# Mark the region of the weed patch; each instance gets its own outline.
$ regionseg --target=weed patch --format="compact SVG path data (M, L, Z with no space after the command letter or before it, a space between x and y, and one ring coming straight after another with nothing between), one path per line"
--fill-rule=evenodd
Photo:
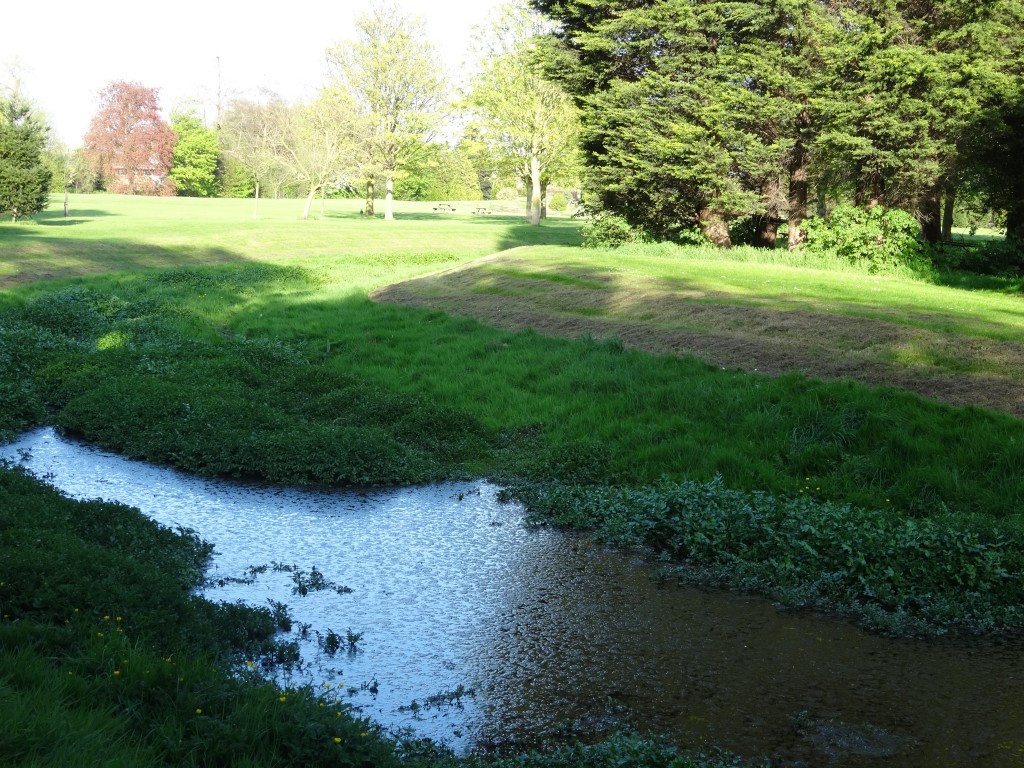
M660 576L695 583L711 583L766 593L788 605L823 609L851 615L870 628L899 635L1019 630L1024 624L1024 536L1016 524L987 515L936 515L926 519L909 518L890 509L865 509L814 498L816 488L804 487L797 498L787 500L763 493L743 493L725 488L720 480L705 483L664 481L651 486L636 488L549 484L512 487L504 493L527 504L534 521L577 528L596 528L601 538L619 545L650 548L665 563Z

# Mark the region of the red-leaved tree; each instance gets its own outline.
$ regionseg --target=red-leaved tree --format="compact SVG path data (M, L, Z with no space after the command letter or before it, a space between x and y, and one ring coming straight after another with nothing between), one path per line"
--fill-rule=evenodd
M159 115L157 90L134 82L119 81L109 84L100 94L100 107L91 122L90 127L84 138L84 153L102 179L106 189L111 192L156 195L174 195L174 182L168 175L177 134Z

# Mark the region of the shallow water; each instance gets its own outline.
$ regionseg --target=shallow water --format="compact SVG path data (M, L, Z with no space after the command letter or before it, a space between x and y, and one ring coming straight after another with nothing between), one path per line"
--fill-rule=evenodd
M779 611L765 600L715 591L656 586L641 563L575 536L524 527L520 508L496 503L494 485L466 483L362 493L333 493L259 487L202 479L124 459L39 429L0 450L76 498L103 498L131 504L162 523L192 528L217 547L210 575L214 580L242 577L249 566L284 564L309 573L314 566L330 581L351 588L350 594L327 590L296 596L291 574L270 569L251 584L229 583L206 590L210 599L287 602L296 621L312 628L302 653L311 663L303 680L347 688L346 699L389 728L408 728L461 749L533 743L567 730L593 736L618 726L664 733L685 746L721 746L742 755L771 757L776 765L907 766L1024 766L1024 642L1016 640L901 641L877 637L836 619ZM362 633L357 653L322 654L315 641L316 632ZM475 691L451 705L431 698L461 686Z

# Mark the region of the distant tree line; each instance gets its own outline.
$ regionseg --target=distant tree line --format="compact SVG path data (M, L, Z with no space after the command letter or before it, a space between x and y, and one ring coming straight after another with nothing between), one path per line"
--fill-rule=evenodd
M582 147L590 196L600 207L625 217L630 224L658 237L683 238L695 230L718 245L729 246L739 231L755 244L773 248L780 225L787 225L789 247L798 247L805 235L804 219L841 201L867 208L882 206L913 212L928 243L948 239L957 202L1003 211L1009 236L1024 240L1024 14L1020 0L741 0L532 0L534 6L558 23L545 50L548 74L572 94L581 111Z

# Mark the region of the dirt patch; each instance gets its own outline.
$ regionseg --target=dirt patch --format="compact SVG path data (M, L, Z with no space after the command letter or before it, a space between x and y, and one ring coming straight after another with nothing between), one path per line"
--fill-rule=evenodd
M798 309L747 306L728 294L670 290L647 278L617 279L591 274L576 282L548 281L518 275L514 255L481 260L440 273L388 286L373 293L374 300L409 306L441 310L456 316L471 317L495 327L515 331L529 329L545 334L573 338L619 338L625 346L657 354L694 355L717 367L777 375L791 370L826 379L848 378L874 385L892 386L958 406L973 405L1003 411L1024 419L1024 344L942 332L897 321ZM525 262L521 270L538 268Z

